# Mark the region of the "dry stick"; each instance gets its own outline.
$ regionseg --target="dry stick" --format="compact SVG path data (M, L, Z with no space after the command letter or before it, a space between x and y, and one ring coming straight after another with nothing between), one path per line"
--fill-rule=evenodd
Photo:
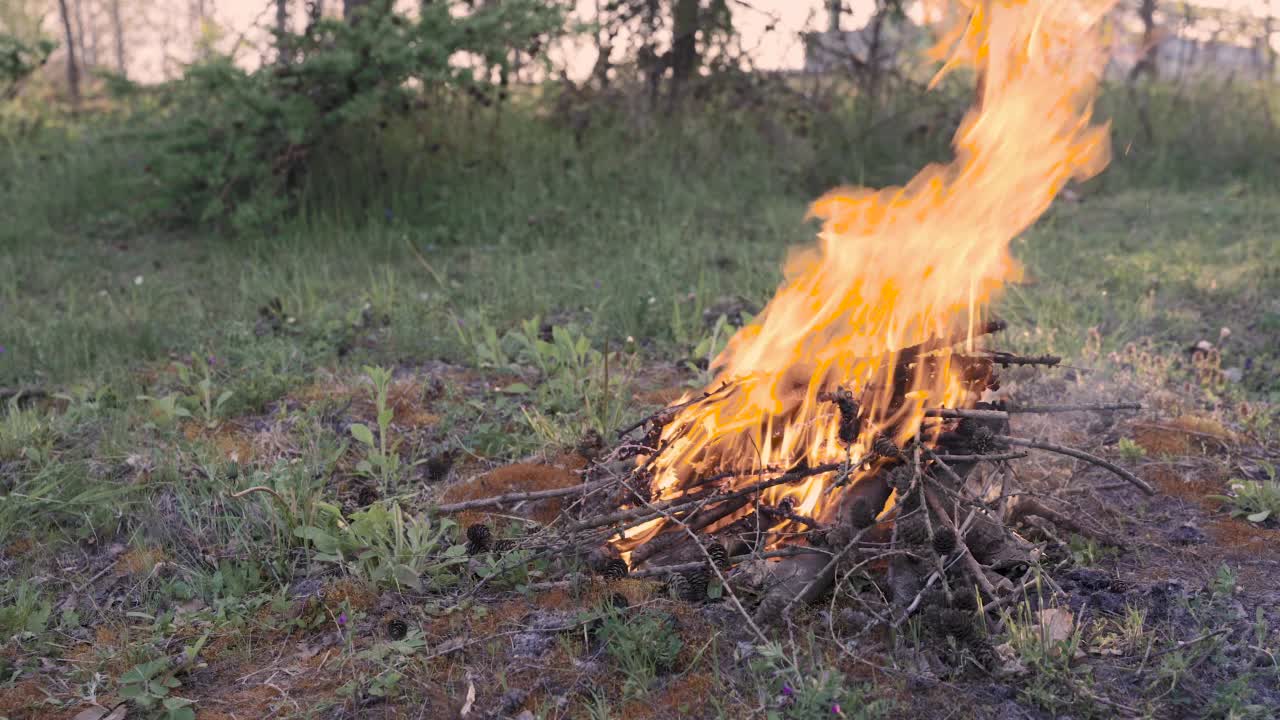
M1009 416L1007 412L998 410L962 409L944 408L930 408L925 410L925 416L951 419L958 418L963 418L987 420L1007 420Z
M688 520L677 518L669 511L661 512L661 517L666 518L668 522L675 522L683 529L700 530L738 511L747 504L748 499L744 497L721 503L703 513L702 508L696 513L685 516ZM632 564L641 564L654 555L667 549L674 544L679 534L670 534L651 539L635 550L631 557Z
M985 420L1007 420L1011 414L1044 414L1066 412L1107 412L1121 410L1142 410L1142 405L1134 403L1121 403L1105 405L1054 405L1009 407L1003 410L966 409L956 408L929 408L925 410L925 417L981 419Z
M856 547L862 536L870 529L876 527L874 524L860 530L843 548L831 557L827 564L816 573L802 589L792 597L779 613L779 617L784 618L788 617L801 598L805 597L814 590L823 577L834 570L835 565L847 554Z
M1144 409L1140 403L1118 403L1114 404L1071 404L1028 406L1017 406L1005 408L1007 413L1037 413L1042 414L1068 412L1103 412L1127 410L1138 411Z
M519 502L561 497L579 494L585 494L618 482L617 478L610 478L589 483L585 483L565 488L558 488L536 491L518 492L437 506L435 510L439 512L456 512L481 507L488 507Z
M720 495L690 498L677 498L664 503L652 504L653 510L646 507L634 508L578 522L565 530L570 533L616 523L634 521L645 522L662 516L662 511L668 511L699 503L720 502L747 496L768 488L797 481L811 476L833 472L840 469L842 463L828 463L823 465L789 471L775 478L754 483L732 492ZM757 474L753 471L742 475Z
M956 542L962 558L985 592L993 599L997 597L998 593L987 577L983 568L973 556L960 529L937 498L926 489L922 489L928 504L939 516L942 521L951 526L956 535Z
M672 418L681 410L711 397L732 386L732 382L727 380L714 390L704 392L700 395L684 402L668 406L618 431L616 436L620 438L648 423L668 416Z
M935 459L942 462L962 462L1003 461L1024 458L1029 454L1025 452L1010 452L1012 453L990 454L970 454L966 455L934 454L930 454Z
M751 616L745 609L732 587L712 557L707 549L699 539L695 529L678 519L672 518L693 541L705 558L707 566L714 572L738 613L742 616L758 639L763 643L768 644L768 639L754 621Z
M730 556L727 561L732 565L755 559L770 559L792 557L809 554L828 554L829 551L811 547L798 546L760 553L746 553ZM702 561L696 561L645 568L629 573L629 577L638 578L653 577L699 569L706 564Z
M1028 356L1023 356L1000 351L993 351L979 357L1001 366L1007 367L1011 365L1040 365L1055 366L1061 364L1062 358L1054 355Z
M1080 459L1106 469L1138 488L1147 495L1152 496L1156 494L1155 489L1150 485L1130 472L1102 458L1080 450L1039 440L1030 440L1011 436L995 435L996 440L1012 445L1048 451Z
M758 508L757 512L763 515L792 521L816 530L822 530L827 528L822 523L811 517L776 507L763 505Z

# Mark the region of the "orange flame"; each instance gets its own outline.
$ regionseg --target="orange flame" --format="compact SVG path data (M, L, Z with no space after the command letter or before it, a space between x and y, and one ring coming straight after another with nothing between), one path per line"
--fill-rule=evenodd
M933 56L947 59L933 83L955 68L972 67L979 77L979 95L954 136L955 160L926 167L904 187L835 189L816 201L809 212L824 222L816 246L794 252L785 265L785 281L755 323L741 329L715 362L717 377L706 398L684 407L664 429L660 454L652 460L654 500L678 498L694 479L727 470L752 471L836 462L865 454L877 433L888 433L898 444L920 433L925 407L964 407L975 402L952 367L950 346L965 340L972 350L976 328L1004 283L1017 279L1021 270L1009 253L1010 241L1039 218L1068 180L1088 178L1102 170L1109 158L1108 128L1090 124L1092 102L1107 55L1101 22L1116 0L969 0L945 8L935 3L930 18L963 12L963 20L945 29ZM834 478L830 473L763 491L765 503L792 497L796 513L827 518L835 505L825 491ZM819 396L838 387L849 388L862 404L862 432L850 448L839 441L837 409ZM916 369L905 394L894 396L894 371L899 350L930 342L932 372ZM661 530L664 521L656 520L625 532L614 545L626 553ZM740 477L721 482L727 490L760 478Z

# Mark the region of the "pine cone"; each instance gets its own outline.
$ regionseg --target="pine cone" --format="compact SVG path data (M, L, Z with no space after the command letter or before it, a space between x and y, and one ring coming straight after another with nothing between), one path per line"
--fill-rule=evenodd
M468 555L475 555L488 552L491 546L492 534L490 529L487 525L480 523L473 523L466 529L467 545L466 547Z
M945 557L955 550L956 546L956 536L952 528L944 527L935 528L932 542L933 550L937 555Z
M860 530L868 527L875 523L876 517L876 513L872 507L871 503L864 498L859 498L853 502L849 512L849 520L854 529Z
M517 549L517 544L515 540L511 539L501 539L492 544L492 553L499 555L505 554Z
M897 539L900 545L909 546L917 546L927 544L929 540L928 527L922 509L900 517L897 521Z
M901 457L901 450L888 436L882 435L877 435L874 440L872 446L872 451L877 455L887 458L896 458Z
M668 579L667 585L669 594L676 599L685 599L689 594L689 580L685 575L678 573L674 573Z
M959 588L952 596L952 606L956 609L972 613L978 610L977 591L974 586L969 588Z
M693 603L701 602L706 600L709 582L708 572L704 569L697 569L688 573L687 580L686 595L683 599Z
M967 643L977 636L976 630L972 614L955 608L947 608L941 610L939 614L940 629L946 634L954 637L959 641Z
M887 477L886 482L889 486L900 493L904 493L909 490L914 479L914 473L912 469L905 466L899 466L890 470Z
M831 397L832 401L836 403L839 409L840 417L838 428L838 439L847 446L856 441L861 431L860 407L850 391L844 388L839 388Z
M991 643L986 638L976 637L971 640L970 645L972 651L975 659L980 665L989 670L996 668L1000 663L1000 656Z
M729 568L729 559L728 552L724 545L719 542L713 542L706 547L707 553L715 567L724 570Z
M988 427L984 425L979 425L972 431L971 444L976 454L989 454L995 451L997 447L993 431Z
M387 622L386 629L388 636L393 640L397 641L403 639L407 634L408 630L408 626L406 622L399 618L393 618Z
M601 573L606 581L616 581L621 580L627 577L629 573L629 568L626 562L620 558L614 558L607 561L604 565Z

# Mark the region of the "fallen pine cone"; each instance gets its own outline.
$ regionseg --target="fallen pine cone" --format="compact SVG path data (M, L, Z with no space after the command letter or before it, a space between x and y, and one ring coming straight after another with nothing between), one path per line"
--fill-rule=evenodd
M902 545L915 546L923 545L929 542L929 532L923 509L902 516L897 521L897 539Z
M724 545L718 542L714 542L706 547L707 553L715 567L721 570L726 570L729 566L728 552Z
M476 555L481 554L490 550L492 538L492 533L489 527L482 523L473 523L466 530L467 543L466 548L468 555Z
M614 558L607 561L604 565L601 574L607 581L617 581L626 578L629 574L629 568L626 562L620 558Z
M943 557L947 556L956 549L956 536L953 530L948 527L935 528L932 544L935 553Z

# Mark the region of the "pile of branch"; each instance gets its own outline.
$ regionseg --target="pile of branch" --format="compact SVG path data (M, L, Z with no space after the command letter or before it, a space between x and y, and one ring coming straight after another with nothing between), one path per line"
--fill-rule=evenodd
M513 506L550 497L576 497L561 518L543 531L538 551L554 557L584 556L594 572L609 580L630 576L666 578L674 595L693 602L707 599L708 584L715 582L758 631L831 590L838 578L855 572L876 573L886 605L874 616L894 627L922 609L946 632L964 640L978 607L990 610L1008 603L1028 582L1038 548L1013 529L1019 523L1052 538L1056 528L1108 539L1103 531L1090 527L1032 495L1011 490L1009 461L1035 451L1059 454L1104 468L1147 495L1155 494L1151 486L1122 467L1082 450L1010 433L1009 417L1020 413L1107 412L1140 409L1132 404L1033 406L980 403L971 408L938 408L925 411L928 430L900 445L879 434L866 455L820 465L718 472L689 482L678 497L655 502L649 495L652 459L662 453L661 432L688 404L713 401L732 387L722 386L625 429L614 452L591 468L585 483L571 488L511 494L440 506L441 512ZM949 357L973 392L999 387L995 366L1059 364L1056 357L1026 357L994 352ZM765 489L795 484L825 474L834 512L823 512L823 519L806 516L786 501L771 505L762 499ZM899 399L909 391L910 379L934 370L936 346L924 345L899 352L894 373L886 375ZM822 396L839 411L839 438L851 447L861 432L860 402L847 390L838 388ZM631 528L659 520L662 529L622 559L608 544ZM985 332L1003 330L1003 323L990 323ZM986 464L992 471L975 476L973 470ZM766 566L763 583L756 571Z

